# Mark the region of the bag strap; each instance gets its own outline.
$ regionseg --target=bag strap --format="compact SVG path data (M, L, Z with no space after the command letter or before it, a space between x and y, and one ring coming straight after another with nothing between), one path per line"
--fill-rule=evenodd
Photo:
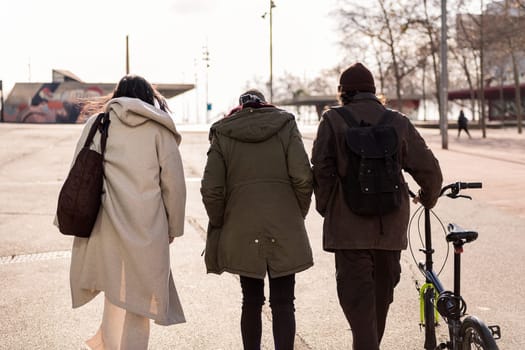
M101 137L101 154L104 155L108 135L109 125L110 124L109 113L102 113L105 115L103 115L100 127Z
M393 118L394 113L395 112L390 109L387 108L385 111L377 124L378 125L380 125L389 124Z
M105 151L109 125L110 124L109 113L99 113L90 130L86 139L84 146L84 148L89 148L98 129L101 133L101 154L103 155Z
M338 107L333 107L332 109L334 110L342 117L349 127L360 127L360 125L354 117L352 113L347 109L342 106Z
M361 126L357 121L351 112L347 109L341 106L342 107L333 107L332 109L336 111L340 115L341 115L349 127L359 127ZM390 109L386 109L385 112L384 112L376 125L382 125L389 124L393 118L394 111Z

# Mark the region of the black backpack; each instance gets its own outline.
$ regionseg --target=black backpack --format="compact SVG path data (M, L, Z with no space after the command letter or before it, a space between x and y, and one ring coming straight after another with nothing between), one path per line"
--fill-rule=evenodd
M346 202L354 214L370 216L382 216L400 207L402 196L402 186L401 166L398 159L398 138L396 130L388 124L392 119L393 111L387 109L376 125L365 124L362 120L359 124L349 110L342 107L332 108L341 115L349 127L345 135L348 157L347 175L341 179Z

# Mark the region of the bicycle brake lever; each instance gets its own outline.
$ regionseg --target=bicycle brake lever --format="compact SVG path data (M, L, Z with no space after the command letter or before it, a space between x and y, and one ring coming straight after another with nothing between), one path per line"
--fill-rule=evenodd
M461 195L453 193L449 193L451 194L447 194L446 196L451 198L453 199L460 198L464 198L472 200L472 197L467 195Z

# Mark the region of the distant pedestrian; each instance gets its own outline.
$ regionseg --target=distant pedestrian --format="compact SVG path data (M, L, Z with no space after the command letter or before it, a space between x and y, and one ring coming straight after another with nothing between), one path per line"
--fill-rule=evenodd
M109 113L110 122L104 160L104 178L102 203L95 226L89 238L75 237L72 250L70 277L73 308L77 308L89 302L100 292L104 293L104 307L101 325L98 332L85 343L92 349L147 349L150 331L150 318L162 326L185 322L183 312L175 287L170 266L169 244L178 236L183 235L186 191L183 169L179 148L181 136L177 131L164 99L144 78L129 74L121 79L111 96L105 101L89 105ZM84 143L95 116L87 121L77 145L76 154ZM99 149L98 141L95 137L93 148Z
M421 188L418 199L427 208L433 207L439 195L442 181L442 175L438 162L408 118L397 111L387 110L375 94L375 84L371 73L361 62L352 65L341 74L338 90L341 107L333 108L325 112L319 125L312 152L316 209L324 217L323 232L323 250L334 253L338 299L352 331L354 350L379 350L385 327L389 306L393 302L394 290L400 279L401 268L400 261L401 251L407 248L407 229L410 209L408 191L401 169L409 173ZM394 158L382 158L380 163L370 159L357 158L368 149L375 150L376 158L394 154ZM354 145L358 141L363 147L349 149L346 145ZM394 171L378 176L388 166ZM374 134L365 134L378 124ZM373 171L370 165L376 165Z
M312 174L309 160L293 115L266 103L264 95L255 89L240 95L239 106L223 119L213 124L210 130L211 145L209 149L201 189L202 198L209 218L205 260L208 272L220 274L225 271L239 275L242 292L241 332L244 349L249 350L261 349L262 328L261 311L265 301L264 280L267 272L269 276L269 301L272 312L273 336L276 350L293 350L296 327L294 309L295 274L307 269L313 265L312 253L304 223L311 201L312 189Z
M464 130L471 139L471 136L468 129L468 120L465 116L463 110L460 110L460 111L457 123L458 125L458 134L457 136L459 139L461 131Z

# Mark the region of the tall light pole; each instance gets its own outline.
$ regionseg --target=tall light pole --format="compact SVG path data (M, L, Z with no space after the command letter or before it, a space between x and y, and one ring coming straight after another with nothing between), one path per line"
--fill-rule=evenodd
M485 96L484 92L485 88L485 63L484 40L485 40L484 33L485 29L484 16L484 4L483 0L481 0L480 3L480 52L479 56L480 64L480 85L480 123L482 131L482 138L486 138L486 132L485 109Z
M126 60L126 75L128 75L130 71L129 54L129 37L130 36L126 35L126 56L125 54Z
M0 122L3 122L4 120L4 106L3 91L2 80L0 80Z
M441 45L440 49L441 57L441 74L440 81L441 79L440 98L440 128L442 139L442 149L448 149L448 79L447 56L448 47L447 46L447 11L446 0L441 0Z
M206 119L205 123L209 122L209 115L211 108L211 104L209 103L208 88L208 69L210 65L209 64L210 59L209 54L208 46L207 45L203 47L203 60L205 64L205 71L206 75L205 90L206 110Z
M270 88L269 86L270 94L270 103L274 102L273 101L273 14L273 9L275 6L274 0L270 0L269 18L270 34L270 82L269 80Z
M270 3L269 12L265 12L262 16L263 19L266 18L266 15L269 14L269 49L270 67L268 87L269 87L270 101L271 103L273 100L273 10L276 6L273 0L270 0Z

